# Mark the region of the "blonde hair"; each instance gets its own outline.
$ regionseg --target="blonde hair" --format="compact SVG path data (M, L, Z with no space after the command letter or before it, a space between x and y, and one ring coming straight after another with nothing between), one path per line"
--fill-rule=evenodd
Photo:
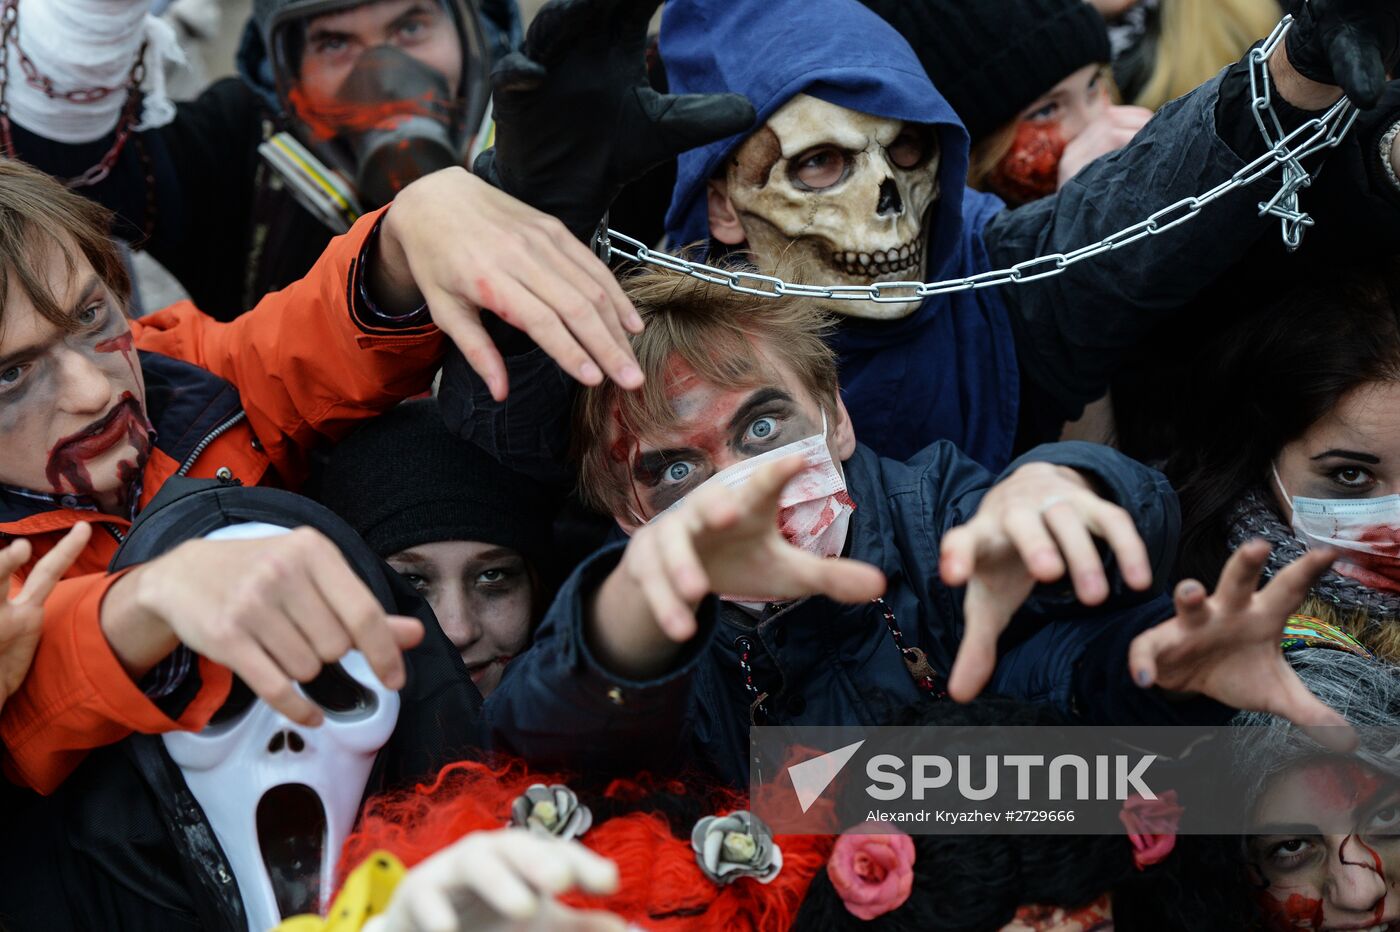
M1376 654L1378 659L1388 664L1400 664L1400 624L1374 622L1363 608L1343 609L1314 594L1309 594L1295 614L1315 617L1351 635Z
M1212 78L1222 68L1238 60L1254 42L1267 36L1282 18L1282 11L1277 0L1162 0L1161 29L1151 76L1132 103L1155 110L1168 101L1184 95Z
M705 383L734 388L757 387L767 380L775 363L786 365L828 414L833 416L838 389L836 356L826 343L833 319L806 300L747 296L667 269L641 272L624 282L624 289L646 324L644 331L629 340L646 380L640 391L623 391L610 381L578 392L573 418L574 458L579 464L579 492L586 505L617 515L628 499L631 454L639 437L676 428L679 422L667 393L668 374L677 360L687 366Z

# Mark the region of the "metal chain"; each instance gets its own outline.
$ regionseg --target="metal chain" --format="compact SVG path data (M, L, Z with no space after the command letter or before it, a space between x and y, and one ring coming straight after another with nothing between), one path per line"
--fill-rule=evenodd
M18 0L6 0L0 11L0 155L9 158L18 158L14 143L7 96L9 81L9 50L12 42L27 83L41 91L50 99L61 99L80 104L93 103L123 89L127 91L127 98L120 116L113 144L99 161L77 176L62 181L70 189L96 185L108 176L132 134L136 123L136 110L140 102L140 87L146 76L145 62L147 43L143 40L124 86L96 86L57 92L50 77L41 73L19 45L18 28Z
M1298 192L1313 180L1301 161L1321 150L1338 146L1356 121L1357 111L1344 97L1320 116L1312 118L1286 134L1274 108L1267 60L1285 38L1293 19L1286 15L1266 41L1250 53L1251 111L1270 149L1212 189L1158 210L1144 220L1079 249L1029 259L1007 268L936 282L879 282L863 286L798 284L755 272L722 268L668 254L603 225L595 243L595 251L606 260L619 258L676 271L745 294L766 297L795 297L899 303L938 295L1009 284L1022 284L1061 274L1072 265L1147 237L1159 235L1199 216L1203 208L1229 193L1258 181L1279 166L1283 166L1281 189L1269 200L1259 204L1259 214L1281 218L1283 240L1290 250L1296 249L1313 219L1300 209Z

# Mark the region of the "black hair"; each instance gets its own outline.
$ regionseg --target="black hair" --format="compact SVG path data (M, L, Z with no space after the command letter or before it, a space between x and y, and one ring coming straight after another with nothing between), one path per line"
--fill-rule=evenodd
M1394 258L1366 267L1344 269L1302 280L1300 287L1283 290L1274 301L1246 310L1244 317L1220 330L1216 324L1196 331L1206 340L1188 366L1179 367L1177 404L1172 407L1174 445L1165 469L1180 494L1184 522L1178 571L1213 586L1229 554L1227 543L1229 510L1247 490L1266 481L1277 453L1335 407L1344 396L1365 383L1400 379L1400 261ZM1236 308L1250 308L1251 295L1240 292L1230 303Z

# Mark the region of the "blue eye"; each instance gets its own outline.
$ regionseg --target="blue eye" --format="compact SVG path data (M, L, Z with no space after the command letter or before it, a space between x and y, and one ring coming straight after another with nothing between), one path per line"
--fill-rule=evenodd
M9 386L19 381L22 375L24 366L12 366L0 372L0 386Z
M777 431L778 427L776 419L769 417L763 417L754 421L750 426L748 432L749 436L754 439L761 440L768 439Z
M694 470L692 464L683 461L668 464L663 471L663 480L667 483L675 484L682 482L687 479Z

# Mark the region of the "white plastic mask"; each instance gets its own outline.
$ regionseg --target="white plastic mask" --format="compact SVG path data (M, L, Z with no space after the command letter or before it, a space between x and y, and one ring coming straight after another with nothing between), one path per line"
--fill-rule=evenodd
M1400 592L1400 494L1366 499L1323 499L1289 496L1275 465L1274 478L1292 508L1292 525L1295 535L1309 547L1328 546L1341 552L1335 567L1337 572L1371 588L1391 592Z
M762 270L800 276L803 281L856 285L898 281L923 281L927 268L925 221L938 194L939 148L933 129L862 113L799 93L773 114L767 123L741 144L730 161L726 177L728 197L741 216L748 247ZM818 303L836 313L871 319L899 319L915 311L922 298L906 302L831 301ZM831 170L813 172L809 160L816 154Z
M334 886L334 872L342 845L355 820L374 759L395 729L400 703L399 695L379 683L362 654L351 652L314 682L297 688L324 709L324 723L315 729L296 724L259 700L214 721L200 733L174 732L163 735L164 744L212 828L233 870L252 932L264 932L294 913L323 913ZM251 523L220 529L206 539L254 539L288 533L288 528Z

